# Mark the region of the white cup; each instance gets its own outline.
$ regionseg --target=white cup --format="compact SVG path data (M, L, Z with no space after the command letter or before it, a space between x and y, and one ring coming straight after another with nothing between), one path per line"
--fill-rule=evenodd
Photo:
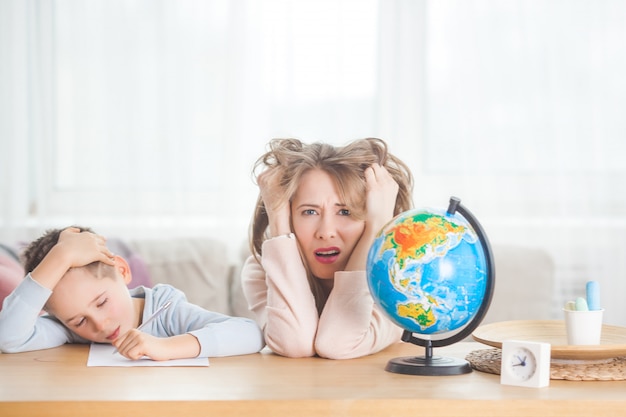
M568 345L599 345L601 340L601 335L604 309L597 310L581 311L564 309L566 332Z

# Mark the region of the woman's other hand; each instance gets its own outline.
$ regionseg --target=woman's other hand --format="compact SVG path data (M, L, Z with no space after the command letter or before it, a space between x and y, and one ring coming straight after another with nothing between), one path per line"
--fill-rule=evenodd
M365 170L366 188L366 227L369 226L376 234L394 215L394 211L399 187L389 172L383 167L376 163Z

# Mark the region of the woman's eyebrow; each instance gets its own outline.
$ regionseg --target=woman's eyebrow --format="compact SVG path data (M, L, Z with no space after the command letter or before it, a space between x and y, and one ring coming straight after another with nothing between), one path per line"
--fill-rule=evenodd
M321 207L321 205L312 203L311 203L303 203L299 205L294 208L298 209L306 207L319 208ZM337 207L347 207L347 204L343 203L335 203L334 206Z
M309 203L302 203L295 207L297 208L297 209L305 207L309 207L318 208L321 206L319 204Z

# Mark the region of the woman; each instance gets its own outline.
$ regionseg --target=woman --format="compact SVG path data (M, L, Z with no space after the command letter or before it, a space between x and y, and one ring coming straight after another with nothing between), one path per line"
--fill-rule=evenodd
M342 147L319 143L305 144L295 139L275 139L270 142L268 151L257 160L254 168L260 193L251 228L251 247L253 255L248 258L242 271L243 290L249 305L263 329L267 345L278 354L290 357L319 356L332 359L354 358L374 353L400 340L402 330L390 322L375 305L369 292L365 270L368 251L377 233L393 216L411 208L412 176L406 165L387 151L387 145L381 139L369 138L355 141Z

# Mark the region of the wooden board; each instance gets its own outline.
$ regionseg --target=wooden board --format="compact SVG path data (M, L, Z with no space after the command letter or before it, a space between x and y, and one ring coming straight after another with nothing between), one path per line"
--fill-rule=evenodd
M600 345L567 345L565 329L565 324L563 320L518 320L514 321L497 322L478 327L471 336L477 341L490 346L501 348L503 340L516 340L545 342L551 344L551 355L552 359L587 360L605 359L626 356L626 327L603 325Z

